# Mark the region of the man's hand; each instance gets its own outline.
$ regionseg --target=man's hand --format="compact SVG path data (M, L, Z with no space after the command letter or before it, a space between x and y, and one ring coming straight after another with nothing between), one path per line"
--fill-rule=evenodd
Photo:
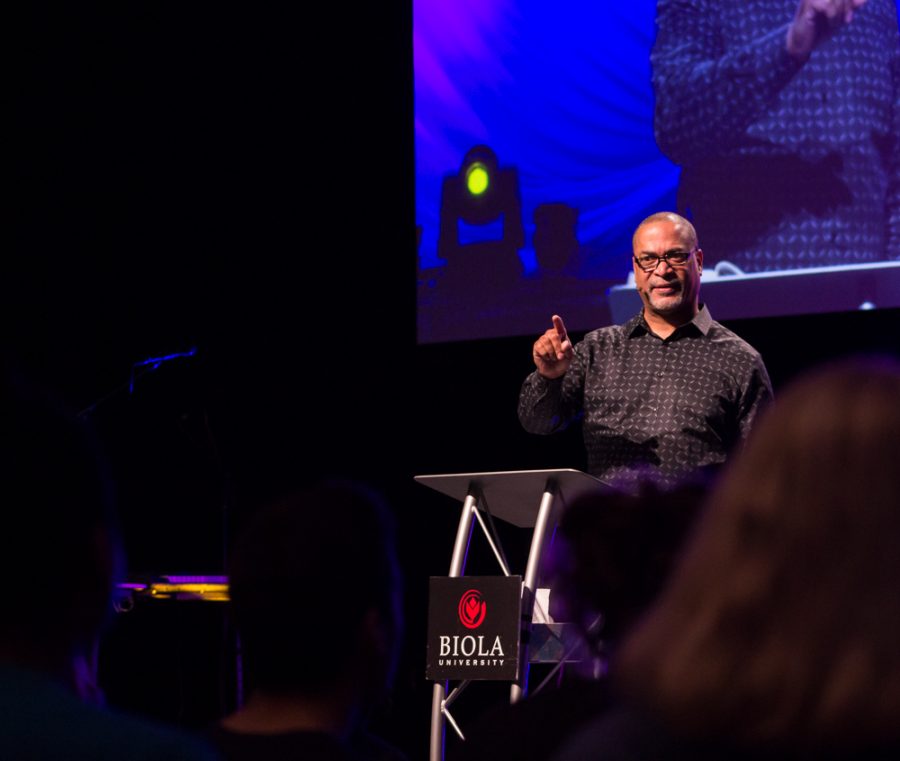
M558 378L565 374L571 362L573 354L572 344L568 336L562 319L557 315L552 315L553 327L547 330L535 343L533 347L533 358L539 374L549 379Z
M867 0L799 0L795 17L788 30L787 39L787 51L795 59L802 62L806 61L814 48L841 28L851 22L855 11L864 4Z

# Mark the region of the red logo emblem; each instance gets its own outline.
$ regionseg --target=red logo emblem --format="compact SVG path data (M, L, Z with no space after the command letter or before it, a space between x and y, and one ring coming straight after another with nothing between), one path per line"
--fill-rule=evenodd
M481 592L475 589L470 589L463 594L459 602L458 611L460 621L467 629L474 629L478 627L483 623L486 613L486 602L482 599Z

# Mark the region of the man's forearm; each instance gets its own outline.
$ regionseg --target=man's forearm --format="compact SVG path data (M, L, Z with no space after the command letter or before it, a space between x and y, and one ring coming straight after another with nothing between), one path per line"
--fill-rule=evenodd
M534 372L525 379L520 392L518 408L518 416L521 424L526 431L537 434L549 434L565 428L571 420L572 414L564 400L562 390L563 378L547 379Z
M686 163L710 157L739 141L751 124L761 116L777 95L790 81L803 64L791 58L786 49L788 20L776 29L761 30L758 36L747 44L734 48L723 47L717 18L720 8L707 0L664 0L659 3L657 39L651 56L654 92L656 97L655 132L661 150L676 163Z

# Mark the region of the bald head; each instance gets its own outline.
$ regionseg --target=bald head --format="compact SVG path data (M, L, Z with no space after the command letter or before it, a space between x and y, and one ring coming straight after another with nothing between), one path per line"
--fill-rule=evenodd
M633 249L636 250L636 244L638 233L646 226L650 224L666 221L672 223L675 227L678 235L687 250L692 250L699 247L696 231L692 223L685 218L673 212L657 212L647 217L638 225L633 236Z

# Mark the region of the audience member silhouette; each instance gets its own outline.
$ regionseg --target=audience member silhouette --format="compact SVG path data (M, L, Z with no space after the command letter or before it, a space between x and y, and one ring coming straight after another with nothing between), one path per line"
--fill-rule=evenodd
M900 363L892 359L856 358L818 369L791 384L759 426L741 456L726 470L664 595L625 644L612 672L631 708L601 720L575 737L560 759L599 758L617 759L794 758L864 759L900 757L900 525Z
M216 758L212 751L187 735L97 706L101 696L94 679L98 637L111 609L111 592L124 558L117 535L111 486L102 458L88 430L67 414L50 395L10 373L4 373L0 404L0 482L3 488L3 528L0 532L0 576L4 584L0 633L0 758L18 761L64 759L71 761L143 761Z
M466 743L452 747L453 757L469 761L550 759L573 731L613 706L605 668L622 636L657 595L706 491L705 481L698 479L664 492L647 482L635 494L612 491L602 495L588 495L573 502L564 512L544 567L551 590L551 612L554 620L575 623L582 632L588 647L581 652L582 662L568 665L561 685L530 696L515 705L497 707L466 731Z
M401 631L400 574L396 552L392 517L380 498L358 484L328 482L283 498L253 515L237 540L229 564L230 595L250 690L246 703L212 729L209 735L228 761L280 759L401 759L402 753L365 730L369 713L386 697L396 666Z

